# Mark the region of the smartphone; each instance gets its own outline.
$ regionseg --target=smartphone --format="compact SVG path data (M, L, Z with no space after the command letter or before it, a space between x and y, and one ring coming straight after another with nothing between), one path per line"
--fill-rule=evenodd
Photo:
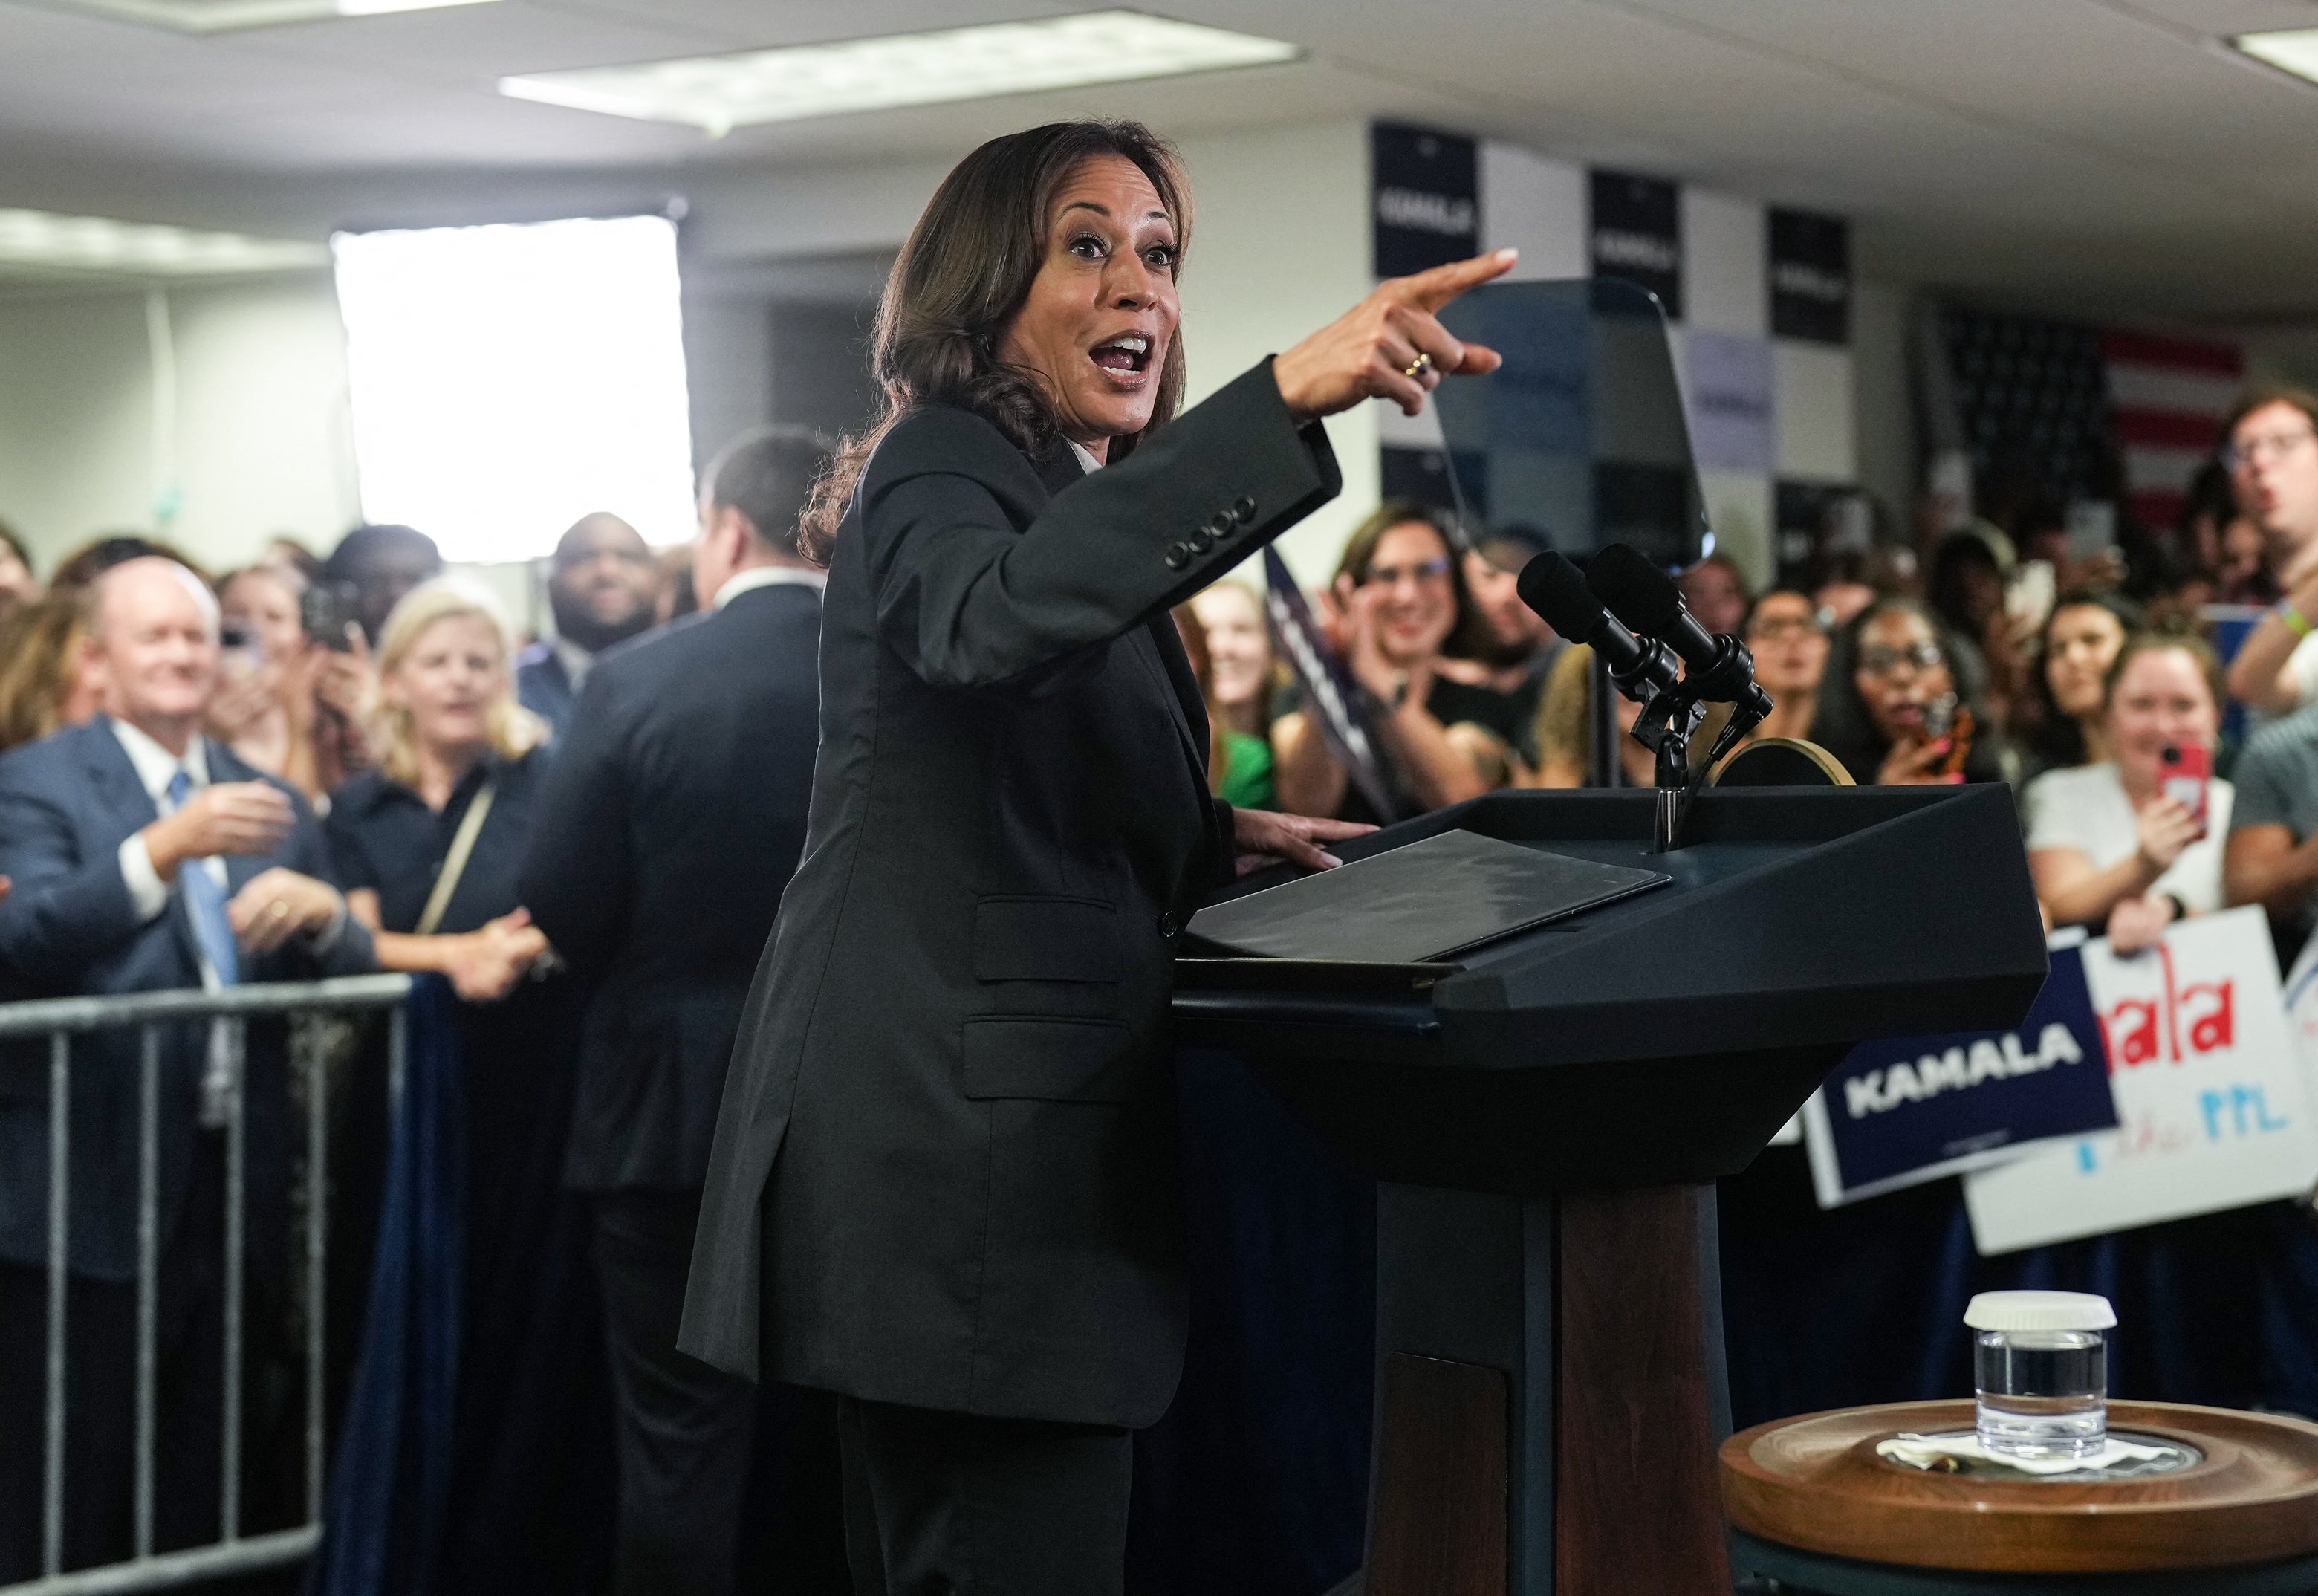
M2167 746L2161 754L2163 766L2162 790L2191 811L2198 822L2200 837L2204 835L2208 818L2208 794L2211 777L2211 755L2203 745Z
M306 636L318 645L338 652L350 651L346 630L355 620L352 591L346 585L319 582L308 587L300 597L301 623Z

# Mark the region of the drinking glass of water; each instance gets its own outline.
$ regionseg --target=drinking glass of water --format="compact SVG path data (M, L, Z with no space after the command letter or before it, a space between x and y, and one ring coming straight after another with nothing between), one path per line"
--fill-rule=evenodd
M1964 1322L1975 1331L1976 1429L1981 1447L1993 1456L2039 1460L2098 1456L2106 1445L2106 1330L2117 1322L2110 1302L2099 1295L2051 1291L2011 1291L1978 1294L1968 1305Z

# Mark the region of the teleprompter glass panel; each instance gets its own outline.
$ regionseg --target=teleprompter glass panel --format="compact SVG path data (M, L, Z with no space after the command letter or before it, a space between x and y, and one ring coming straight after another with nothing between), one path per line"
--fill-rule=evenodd
M1434 403L1463 518L1472 530L1527 526L1552 546L1579 561L1610 542L1626 542L1667 568L1694 563L1705 549L1706 520L1664 314L1657 300L1638 285L1613 278L1489 284L1465 295L1440 313L1451 334L1496 349L1505 365L1487 376L1453 378L1436 390Z

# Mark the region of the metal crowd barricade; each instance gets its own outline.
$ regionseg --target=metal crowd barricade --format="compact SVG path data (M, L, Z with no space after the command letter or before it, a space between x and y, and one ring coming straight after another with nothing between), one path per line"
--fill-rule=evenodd
M49 1166L41 1578L0 1587L0 1596L95 1596L162 1589L291 1564L312 1554L320 1540L325 1461L325 1315L328 1191L328 1070L317 1025L292 1026L292 1064L304 1078L307 1152L304 1212L306 1411L305 1523L247 1537L240 1531L246 1099L238 1077L229 1101L226 1134L223 1361L219 1540L210 1546L157 1554L153 1551L158 1235L159 1104L162 1025L211 1020L227 1027L231 1058L241 1060L250 1016L295 1016L389 1007L389 1103L399 1119L407 1043L407 975L391 974L102 997L76 997L0 1004L0 1041L42 1034L49 1036ZM67 1410L71 1039L76 1034L141 1026L133 1537L130 1561L62 1572Z

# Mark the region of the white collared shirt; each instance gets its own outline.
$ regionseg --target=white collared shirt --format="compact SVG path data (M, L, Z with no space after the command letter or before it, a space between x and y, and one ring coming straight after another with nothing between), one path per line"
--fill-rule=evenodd
M191 790L196 793L210 785L203 737L197 733L190 740L183 761L148 735L124 720L112 717L109 724L160 816L168 816L179 808L168 790L181 770L188 778ZM221 1018L211 1022L201 1090L199 1123L213 1130L228 1123L240 1078L240 1058L233 1029ZM123 880L140 921L150 921L166 907L170 888L157 877L141 829L123 841L118 855ZM198 934L193 941L202 987L210 993L222 990L222 981ZM224 861L215 855L184 862L179 869L198 868L210 874L222 895L229 886Z
M827 576L825 572L801 566L781 564L753 566L736 573L716 591L710 606L712 611L720 611L741 594L762 588L781 585L796 585L809 587L818 592L825 591Z
M204 741L198 734L190 739L184 759L180 760L150 735L122 719L112 718L109 724L160 816L169 816L178 808L168 789L181 769L188 777L192 791L198 793L210 784ZM169 888L159 878L140 830L123 841L118 854L123 880L140 921L149 921L166 908ZM223 892L229 883L223 859L212 855L197 861ZM205 955L202 960L204 987L216 990L218 979Z
M1068 446L1078 459L1085 473L1090 474L1103 467L1104 462L1097 458L1089 449L1074 440Z
M594 654L559 636L550 640L550 649L563 669L571 690L576 695L593 663Z

